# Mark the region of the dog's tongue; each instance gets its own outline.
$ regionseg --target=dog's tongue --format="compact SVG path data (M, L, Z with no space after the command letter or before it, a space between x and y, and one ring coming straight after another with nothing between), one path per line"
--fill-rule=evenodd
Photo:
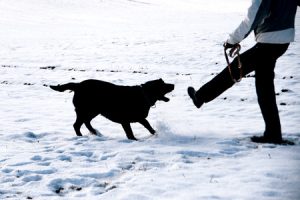
M163 96L161 100L167 102L170 100L170 99L164 96Z

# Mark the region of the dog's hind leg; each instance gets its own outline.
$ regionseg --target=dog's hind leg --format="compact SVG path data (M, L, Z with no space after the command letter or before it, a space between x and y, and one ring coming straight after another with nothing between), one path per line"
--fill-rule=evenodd
M134 136L131 128L130 123L122 123L122 126L125 132L128 139L133 140L137 140Z
M87 128L92 134L97 135L97 131L92 127L90 121L85 121L84 123Z
M143 125L152 135L154 135L156 131L153 129L147 120L148 119L142 119L144 120L140 120L139 123Z
M97 130L92 127L91 123L90 123L93 118L97 116L97 113L93 112L91 112L85 111L84 114L84 124L85 124L87 128L92 134L97 135Z

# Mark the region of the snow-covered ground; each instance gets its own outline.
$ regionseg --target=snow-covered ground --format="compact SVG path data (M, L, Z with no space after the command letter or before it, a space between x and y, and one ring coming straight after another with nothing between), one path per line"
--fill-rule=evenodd
M299 10L296 21L296 40L283 57L278 60L275 81L284 137L296 142L295 146L261 145L250 142L249 136L262 134L264 126L256 98L254 81L252 77L246 78L214 101L197 110L185 92L188 85L199 87L209 80L225 66L222 45L228 34L240 23L251 1L248 0L141 0L0 0L0 199L166 199L196 199L221 200L260 199L295 200L300 199L300 51L300 15ZM99 116L91 122L104 136L93 136L84 128L84 137L76 137L72 125L76 119L72 103L72 93L58 93L48 88L50 84L77 82L90 78L99 79L123 85L136 85L152 79L161 78L176 85L168 103L160 102L150 112L148 120L158 132L157 136L148 138L149 133L140 125L134 123L133 130L139 142L128 141L121 126ZM242 51L254 45L252 35L242 43Z

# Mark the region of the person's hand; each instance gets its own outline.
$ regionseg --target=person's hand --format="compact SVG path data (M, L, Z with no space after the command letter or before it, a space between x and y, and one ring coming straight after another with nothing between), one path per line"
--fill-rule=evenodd
M222 45L224 46L225 53L227 49L231 49L229 51L229 56L233 58L234 56L238 54L241 48L241 47L239 43L233 44L226 42Z
M223 48L224 46L225 50L230 49L236 46L236 44L231 44L227 42L226 41L223 45Z

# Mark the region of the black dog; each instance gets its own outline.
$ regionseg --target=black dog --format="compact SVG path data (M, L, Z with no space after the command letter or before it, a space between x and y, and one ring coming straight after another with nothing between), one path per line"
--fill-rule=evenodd
M138 86L121 86L98 80L86 80L80 83L70 83L49 87L57 91L62 92L66 90L70 90L74 91L73 104L74 104L77 117L74 127L77 136L82 136L80 129L83 122L91 133L96 134L96 130L91 126L90 121L99 114L100 114L114 122L121 124L128 138L129 139L136 140L131 129L130 123L138 122L148 129L151 134L155 134L155 131L146 119L150 109L155 104L158 99L166 102L170 101L165 95L174 89L174 85L166 83L161 79L150 81Z

